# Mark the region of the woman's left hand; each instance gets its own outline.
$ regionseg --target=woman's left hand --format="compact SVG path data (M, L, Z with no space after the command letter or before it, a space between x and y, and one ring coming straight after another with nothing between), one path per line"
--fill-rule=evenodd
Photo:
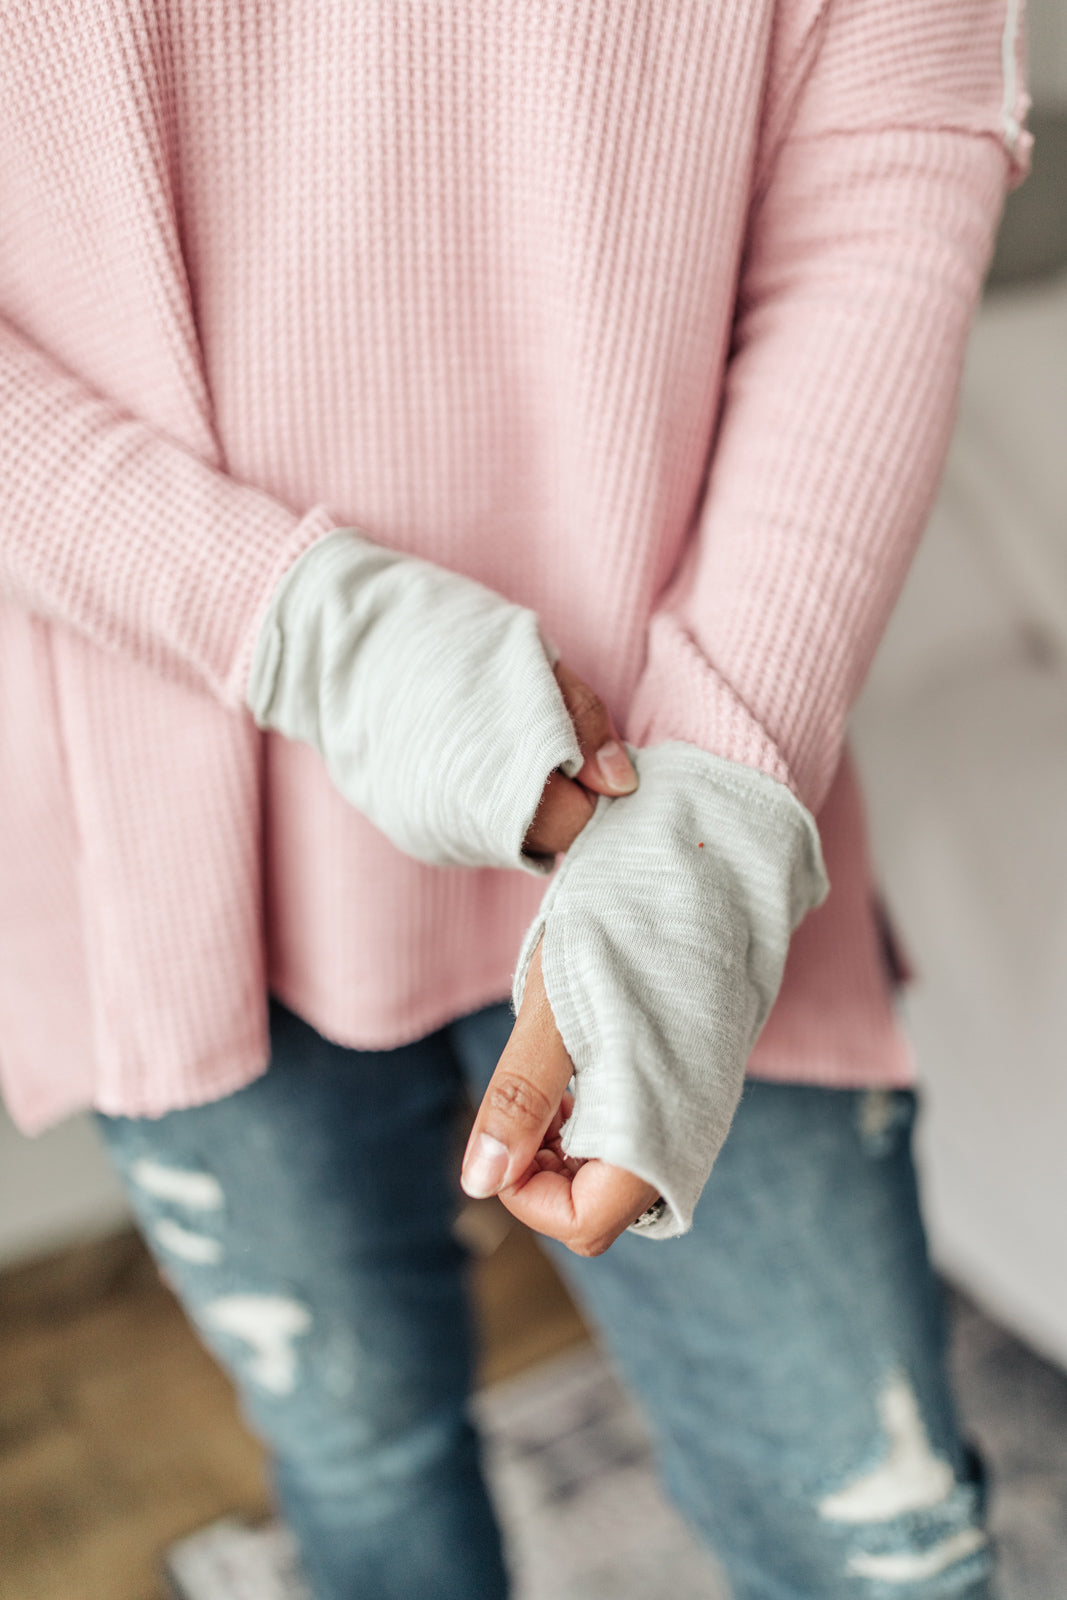
M597 1159L579 1160L563 1155L560 1143L561 1128L571 1109L567 1088L574 1068L555 1023L542 978L540 945L531 960L516 1024L481 1103L467 1147L461 1180L465 1192L478 1199L495 1193L514 1216L534 1230L558 1240L580 1256L598 1256L657 1199L657 1190L629 1171Z

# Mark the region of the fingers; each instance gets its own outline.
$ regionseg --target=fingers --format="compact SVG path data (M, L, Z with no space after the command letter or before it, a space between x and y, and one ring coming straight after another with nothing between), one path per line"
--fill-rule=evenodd
M563 773L556 771L550 775L534 818L524 840L524 849L527 854L548 856L567 851L591 816L596 802L584 788L568 779Z
M605 706L593 690L560 661L553 670L576 732L584 763L573 782L559 771L549 777L537 811L524 841L524 850L530 855L550 856L567 851L589 819L596 804L590 793L614 796L630 793L638 786L637 775Z
M565 1156L559 1141L561 1127L571 1108L567 1087L573 1066L557 1028L544 987L540 944L531 961L516 1025L482 1101L468 1143L461 1180L465 1192L478 1199L496 1193L511 1213L536 1231L560 1240L578 1255L600 1255L656 1198L657 1190L635 1174L599 1160L582 1161Z
M638 786L637 776L608 711L594 691L574 672L560 661L553 668L561 693L575 728L583 759L583 766L576 775L576 781L596 793L614 796L633 792Z
M491 1195L518 1181L534 1166L535 1158L559 1111L573 1068L553 1018L541 976L541 946L537 947L528 972L523 1001L514 1029L483 1098L468 1143L461 1178L465 1192L476 1199Z
M597 1159L579 1163L561 1162L549 1151L547 1158L515 1185L501 1192L500 1200L517 1219L536 1231L558 1240L579 1256L594 1257L603 1253L656 1199L658 1190L633 1173Z

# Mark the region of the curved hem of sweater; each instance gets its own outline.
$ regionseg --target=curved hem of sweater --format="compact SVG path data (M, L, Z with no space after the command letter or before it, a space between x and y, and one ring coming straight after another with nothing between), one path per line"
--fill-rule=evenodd
M16 1128L26 1137L38 1136L72 1116L94 1111L110 1116L155 1119L175 1110L190 1109L220 1100L246 1087L265 1073L270 1061L269 1050L263 1055L242 1050L237 1057L227 1056L223 1068L187 1074L183 1088L153 1093L150 1086L128 1094L112 1082L105 1086L96 1084L88 1094L83 1086L67 1094L22 1098L7 1088L4 1098L7 1111ZM141 1083L145 1084L146 1074L139 1074Z
M803 1073L797 1071L797 1058L788 1054L779 1045L762 1053L757 1045L746 1068L746 1077L767 1081L834 1089L877 1089L914 1088L920 1080L915 1057L907 1037L895 1023L891 1023L876 1042L872 1042L865 1051L833 1053L814 1050L806 1054Z
M450 989L446 998L381 1018L377 1027L362 1029L338 1023L328 1015L329 1005L299 993L298 987L272 981L270 985L271 994L329 1041L350 1050L385 1051L404 1046L425 1038L452 1022L495 1003L511 1003L511 965L500 976L496 968L457 989Z
M10 1078L5 1097L10 1117L22 1134L32 1137L73 1115L94 1109L113 1115L154 1117L221 1099L257 1080L267 1069L270 1057L245 1049L236 1062L228 1056L225 1069L188 1076L183 1090L156 1095L143 1091L125 1098L114 1084L88 1095L83 1088L53 1097L20 1096L13 1092ZM745 1076L767 1081L846 1089L914 1087L919 1078L910 1044L895 1020L869 1035L864 1051L804 1051L802 1061L776 1041L770 1050L755 1046ZM385 1050L413 1042L466 1015L494 1003L510 1003L511 968L489 971L443 1001L409 1015L403 1024L384 1025L368 1032L335 1025L326 1008L306 1001L293 987L271 983L271 993L328 1039L350 1049Z

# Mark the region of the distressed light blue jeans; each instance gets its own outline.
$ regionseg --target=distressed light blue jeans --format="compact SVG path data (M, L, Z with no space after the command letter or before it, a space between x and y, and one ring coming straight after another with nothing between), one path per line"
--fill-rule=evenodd
M271 1450L279 1501L298 1539L317 1600L504 1600L508 1581L467 1409L472 1346L462 1250L453 1234L460 1149L457 1118L465 1091L479 1098L512 1026L504 1004L462 1018L422 1041L388 1052L357 1052L330 1043L276 1002L271 1002L272 1062L264 1077L220 1102L150 1120L102 1117L98 1121L152 1247L206 1342L237 1381L247 1416ZM750 1083L687 1237L660 1243L627 1234L595 1261L553 1251L654 1427L666 1490L726 1567L737 1600L991 1600L991 1553L983 1527L980 1467L960 1439L944 1368L944 1329L938 1287L929 1269L910 1152L913 1095Z

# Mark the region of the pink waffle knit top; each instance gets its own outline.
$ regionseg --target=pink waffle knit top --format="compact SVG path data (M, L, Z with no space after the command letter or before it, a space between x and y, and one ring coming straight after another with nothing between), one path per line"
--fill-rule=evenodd
M0 49L0 1067L9 1109L28 1132L90 1103L113 1113L154 1114L231 1092L266 1067L268 990L334 1039L361 1047L390 1047L507 992L518 949L545 885L522 872L427 868L402 855L338 796L311 748L257 732L243 701L257 628L278 578L314 540L338 525L468 574L537 612L566 662L597 688L632 743L682 739L780 778L818 815L832 893L795 935L782 992L749 1066L763 1076L841 1085L909 1082L879 949L859 798L843 750L845 724L934 496L950 433L963 353L1004 192L1027 166L1018 0L176 0L20 0L4 5Z

